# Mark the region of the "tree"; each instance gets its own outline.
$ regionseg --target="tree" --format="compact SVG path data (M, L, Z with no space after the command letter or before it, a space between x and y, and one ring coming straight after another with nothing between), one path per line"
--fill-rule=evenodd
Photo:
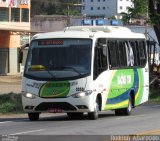
M148 23L152 24L156 34L159 44L160 44L160 0L133 0L134 6L134 8L129 8L129 12L132 13L132 17L141 17L145 18Z
M133 0L134 6L135 7L130 7L128 10L130 14L131 12L132 17L135 18L146 18L146 13L148 12L147 8L148 10L147 1L148 0Z
M160 0L148 0L148 4L149 14L150 19L153 25L153 27L155 31L159 44L160 44Z
M133 16L129 13L122 12L121 15L122 13L122 19L124 23L124 24L128 24L129 25L131 17Z
M59 15L68 15L69 12L69 15L76 15L80 14L80 10L79 12L78 9L75 8L74 4L80 3L82 1L80 0L32 0L31 3L31 17L33 17L35 15L56 15L54 14Z

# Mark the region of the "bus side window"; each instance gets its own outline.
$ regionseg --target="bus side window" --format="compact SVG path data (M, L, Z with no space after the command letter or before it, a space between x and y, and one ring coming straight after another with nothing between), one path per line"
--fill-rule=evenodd
M108 68L107 59L107 48L106 44L103 43L105 43L104 40L106 41L106 39L103 39L102 41L99 39L95 48L95 52L94 63L94 79L98 77L99 74Z
M119 67L118 66L118 59L117 46L117 42L115 41L108 41L109 56L109 61L110 67L111 69Z
M132 48L134 57L134 66L138 66L139 65L138 61L139 63L138 58L138 52L136 46L136 42L135 41L131 41L130 44Z
M146 64L147 60L146 54L145 43L144 41L139 41L139 53L140 61L140 65L143 66Z
M127 58L126 54L127 56L126 51L125 42L123 41L119 41L118 43L118 47L119 59L119 63L120 67L127 67Z
M127 56L127 66L130 67L134 66L134 55L133 50L129 41L126 41L125 44Z

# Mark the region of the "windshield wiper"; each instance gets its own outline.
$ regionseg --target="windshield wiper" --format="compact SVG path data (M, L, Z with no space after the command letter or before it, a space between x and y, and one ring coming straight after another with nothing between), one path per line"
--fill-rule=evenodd
M55 78L55 74L54 76L53 74L50 69L51 68L46 67L45 69L52 78Z
M29 71L47 71L49 75L53 78L55 78L55 77L51 71L50 70L50 69L45 66L41 65L32 65L29 69Z
M45 70L49 73L47 74L51 74L49 75L53 78L55 78L55 74L54 76L53 73L48 69Z
M73 67L67 66L63 66L65 67L54 67L55 70L59 70L70 69L77 73L81 76L83 75L78 71L78 70Z

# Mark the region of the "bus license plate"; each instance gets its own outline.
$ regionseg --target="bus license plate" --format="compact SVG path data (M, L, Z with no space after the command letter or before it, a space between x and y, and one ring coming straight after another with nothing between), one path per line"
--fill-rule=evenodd
M61 109L48 109L48 112L51 113L63 113L63 110Z

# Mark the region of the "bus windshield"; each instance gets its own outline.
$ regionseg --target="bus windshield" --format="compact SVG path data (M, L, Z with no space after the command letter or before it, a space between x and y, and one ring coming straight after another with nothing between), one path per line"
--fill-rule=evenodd
M39 40L34 40L32 41L29 49L28 56L26 61L26 65L24 75L28 76L29 77L33 77L39 79L71 79L79 77L83 77L90 74L91 60L91 50L92 40L90 39L43 39Z

